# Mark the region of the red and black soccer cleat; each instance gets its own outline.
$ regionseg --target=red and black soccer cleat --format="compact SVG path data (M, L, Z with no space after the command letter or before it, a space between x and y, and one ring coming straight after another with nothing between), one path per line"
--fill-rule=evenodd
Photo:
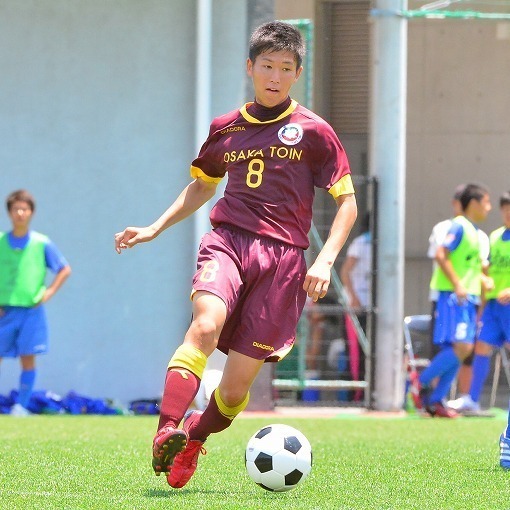
M436 402L426 406L426 410L431 416L435 417L444 418L448 418L452 419L457 418L460 416L457 412L451 409L446 406L441 402Z
M164 427L158 431L153 442L153 453L152 466L157 476L159 476L162 472L168 474L170 471L176 456L185 449L188 439L187 433L184 430L176 429L172 427Z
M188 440L187 444L184 450L177 455L175 457L170 473L167 477L167 481L170 486L174 488L181 488L186 485L196 471L199 454L201 453L205 455L207 452L203 446L204 442L199 440ZM183 426L185 433L188 434L189 429L195 421L202 413L198 411L191 411L185 416Z

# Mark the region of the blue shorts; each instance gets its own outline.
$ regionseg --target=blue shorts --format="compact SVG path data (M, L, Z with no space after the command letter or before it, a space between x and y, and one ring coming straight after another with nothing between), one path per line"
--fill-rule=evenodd
M17 357L25 355L34 355L46 353L48 350L48 331L45 310L43 306L40 305L32 308L18 307L2 307L3 316L0 311L0 357Z
M503 305L495 299L491 299L486 303L481 320L482 325L478 339L495 347L502 347L505 342L510 342L510 304Z
M458 302L457 297L454 293L444 292L440 292L435 311L435 321L433 338L434 344L442 345L455 343L459 342L464 343L474 343L477 325L477 305L471 297L469 297L461 303Z

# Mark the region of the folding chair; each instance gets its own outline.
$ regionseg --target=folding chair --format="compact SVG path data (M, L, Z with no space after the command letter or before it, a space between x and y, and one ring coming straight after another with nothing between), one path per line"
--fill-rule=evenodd
M496 352L494 366L494 375L492 385L490 400L490 408L494 407L495 402L496 398L499 381L501 370L503 368L509 388L510 388L510 361L508 358L508 354L504 346Z
M419 371L426 367L430 364L430 358L431 348L430 344L432 315L413 315L411 316L406 316L403 321L404 343L406 358L405 372L407 373L407 381L405 391L405 401L407 402L408 392L415 404L419 394L419 386L418 379Z
M408 373L418 372L430 364L430 357L432 353L431 338L431 331L432 319L431 315L412 315L404 318L404 331L405 349L408 355ZM492 383L489 408L493 408L495 404L501 371L503 371L510 390L510 361L508 352L503 346L495 353L494 368L494 373ZM456 379L451 387L450 397L453 398L456 392Z
M430 364L431 344L431 329L432 319L431 315L412 315L404 317L404 346L409 358L408 364L412 369L425 368Z

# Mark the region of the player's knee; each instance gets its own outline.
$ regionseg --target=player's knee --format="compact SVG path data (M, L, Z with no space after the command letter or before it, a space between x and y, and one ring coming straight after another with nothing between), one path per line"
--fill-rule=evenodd
M482 341L477 341L476 345L475 346L475 354L483 356L490 356L492 353L492 346Z
M221 388L220 398L224 405L230 408L234 408L242 404L247 398L248 394L249 393L242 388L231 387L227 388Z
M189 333L194 337L192 338L200 343L204 343L209 344L214 342L216 335L217 327L214 320L204 316L194 319L193 320L190 329Z
M462 362L469 356L470 356L473 350L473 345L469 344L460 343L455 346L455 352L457 356Z
M472 366L473 361L474 357L474 351L473 350L464 358L463 362L463 365L468 366Z

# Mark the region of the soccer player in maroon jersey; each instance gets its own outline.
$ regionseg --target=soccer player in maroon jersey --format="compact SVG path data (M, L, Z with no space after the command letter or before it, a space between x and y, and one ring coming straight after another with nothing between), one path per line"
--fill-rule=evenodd
M333 129L323 119L290 99L289 91L300 75L305 48L299 31L291 25L274 21L258 27L251 36L247 72L254 84L255 101L213 120L208 137L191 166L192 181L169 208L151 226L129 227L115 235L116 252L154 239L166 229L187 217L214 196L217 185L228 171L228 182L223 196L209 214L213 229L203 237L192 287L192 321L182 345L178 347L168 364L157 434L154 439L152 465L157 475L164 472L171 487L182 488L195 472L199 455L208 436L226 429L248 403L250 387L264 362L281 360L292 348L297 325L307 294L314 302L325 296L330 282L331 269L356 219L357 209L347 157ZM336 201L338 208L326 243L309 270L305 266L304 250L309 246L308 233L312 218L312 206L315 187L326 189ZM204 412L194 411L186 413L198 390L207 359L216 348L228 355L223 375Z

